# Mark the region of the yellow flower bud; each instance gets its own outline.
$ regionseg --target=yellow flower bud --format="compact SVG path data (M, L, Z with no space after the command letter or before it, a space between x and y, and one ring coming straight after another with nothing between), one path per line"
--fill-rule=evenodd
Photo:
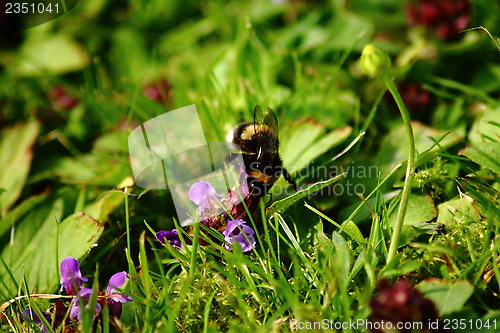
M391 62L390 58L386 52L378 48L371 44L365 46L362 52L361 59L361 68L364 73L371 77L375 77L380 75L386 72L391 66Z

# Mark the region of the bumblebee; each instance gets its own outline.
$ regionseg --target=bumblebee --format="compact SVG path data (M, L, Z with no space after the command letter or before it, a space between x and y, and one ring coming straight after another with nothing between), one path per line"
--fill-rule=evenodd
M283 175L286 181L297 191L297 186L286 169L282 165L282 161L279 155L278 122L275 114L269 107L264 113L259 105L254 108L254 122L247 122L237 125L227 134L226 139L230 146L234 150L238 150L242 155L245 168L250 195L257 197L261 197L267 194L280 175Z

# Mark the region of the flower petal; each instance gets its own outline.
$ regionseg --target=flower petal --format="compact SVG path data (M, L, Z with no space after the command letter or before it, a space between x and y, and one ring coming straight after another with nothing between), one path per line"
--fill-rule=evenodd
M68 294L73 292L73 285L80 287L82 284L82 282L86 282L89 279L82 277L79 264L77 259L70 257L66 257L68 258L63 259L60 265L60 269L61 277L60 281L61 285L61 290L65 290Z
M199 206L202 204L205 198L212 196L216 194L215 190L209 182L204 181L200 181L192 185L189 191L188 195L190 199L191 200L196 204Z
M173 247L179 250L181 250L183 245L178 234L178 230L174 229L172 231L168 231L162 230L157 232L156 235L157 240L162 244L164 244L168 241ZM187 237L183 235L185 243L188 245L192 245L192 241Z
M236 240L236 242L241 248L242 252L247 252L253 249L254 248L256 243L254 238L251 236L246 236L243 234L241 234L232 238L235 240ZM247 239L248 237L248 241Z
M226 237L230 236L236 229L238 233L238 226L240 226L242 224L244 224L244 221L240 219L236 219L238 220L229 220L225 230L223 231L223 235Z
M48 333L48 329L44 326L42 321L38 316L34 310L30 309L26 309L22 314L25 320L30 321L28 322L33 322L40 325L40 329L42 333ZM50 313L45 312L41 312L47 321L47 322L51 323L52 322Z
M122 286L126 283L128 279L127 277L127 273L124 271L114 274L110 279L109 282L108 291L110 287L113 288L122 288Z
M79 291L76 297L73 299L70 311L70 318L74 319L81 322L83 312L80 305L80 299L83 299L86 308L88 308L88 304L92 293L92 288L83 288L79 290ZM102 306L96 301L95 307L94 318L101 312Z
M115 288L119 289L123 287L128 280L126 271L122 271L113 275L109 280L109 284L107 288L107 295L112 296L107 299L111 303L115 302L122 303L128 302L132 300L132 298L124 295L118 292Z
M25 320L32 321L36 324L43 324L42 320L40 319L34 310L30 309L26 309L22 314ZM49 323L51 321L51 317L50 313L45 312L41 311L42 314Z
M188 195L191 201L198 205L201 211L211 208L217 202L216 198L220 199L224 197L221 195L217 195L216 191L210 183L205 181L199 181L192 185L189 191Z
M256 243L255 239L253 236L255 233L253 229L245 224L244 220L238 219L233 221L229 221L223 233L225 240L228 244L225 245L226 249L232 251L232 245L236 243L239 245L243 252L247 252L254 248Z

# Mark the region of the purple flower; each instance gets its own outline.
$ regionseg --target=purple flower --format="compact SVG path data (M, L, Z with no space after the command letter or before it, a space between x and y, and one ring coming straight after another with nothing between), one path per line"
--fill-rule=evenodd
M68 293L72 293L76 294L77 293L73 290L73 286L81 287L82 283L87 281L88 279L82 276L80 271L80 267L78 261L74 258L68 257L63 259L60 265L60 269L61 277L60 281L61 285L61 290L65 290Z
M226 242L231 245L236 242L241 248L243 252L247 252L254 248L256 243L254 236L255 233L251 227L247 226L243 220L238 219L229 221L223 233ZM231 250L231 246L225 245L228 250Z
M157 232L156 235L157 240L162 244L164 244L168 241L173 247L179 250L183 249L182 248L182 243L178 234L178 230L174 229L172 231L168 231L162 230ZM186 244L191 245L192 243L190 239L186 237L184 237Z
M110 314L118 318L121 316L122 308L122 304L133 300L130 296L126 296L117 291L116 288L120 289L125 285L128 280L126 271L122 271L115 274L110 278L107 289L106 288L106 293L109 297L107 299L110 309Z
M92 292L92 288L83 288L78 291L77 296L73 299L70 311L70 318L75 319L81 321L83 313L83 309L81 308L80 299L82 299L86 309L90 309L89 303ZM102 310L102 306L96 301L95 307L94 320Z
M32 322L36 324L41 325L40 330L44 333L48 333L48 329L45 327L42 321L38 316L34 310L30 309L26 309L22 314L25 320ZM51 323L51 317L49 313L45 312L41 312L47 321L47 322Z
M216 198L220 199L224 196L220 195L217 195L215 190L209 182L204 181L200 181L192 185L189 191L188 196L189 194L189 199L199 206L200 211L210 208L212 206L210 202L211 201L217 202Z

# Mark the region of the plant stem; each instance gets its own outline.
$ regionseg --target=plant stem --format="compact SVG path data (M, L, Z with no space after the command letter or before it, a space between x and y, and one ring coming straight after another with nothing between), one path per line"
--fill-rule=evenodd
M189 274L191 281L194 281L196 270L196 256L198 249L199 244L199 240L200 226L201 222L196 222L194 225L194 230L192 244L192 250L190 258L190 270Z
M412 126L408 112L398 91L392 79L387 74L383 74L382 79L395 100L401 114L405 128L408 142L408 156L405 180L400 203L396 221L391 238L390 246L387 259L387 264L393 259L396 254L403 223L405 213L408 202L409 196L414 175L415 163L415 146Z

